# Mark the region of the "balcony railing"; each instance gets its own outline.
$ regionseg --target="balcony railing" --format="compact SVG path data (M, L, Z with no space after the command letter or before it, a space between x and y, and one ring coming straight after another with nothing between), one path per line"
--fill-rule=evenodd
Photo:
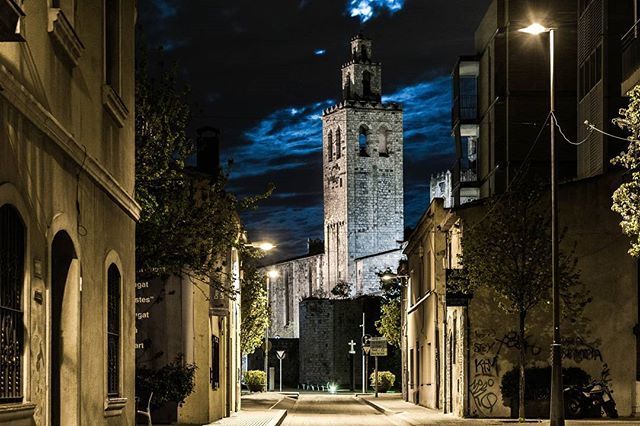
M636 71L640 69L640 20L638 20L622 38L622 72L623 80L630 78L634 73Z

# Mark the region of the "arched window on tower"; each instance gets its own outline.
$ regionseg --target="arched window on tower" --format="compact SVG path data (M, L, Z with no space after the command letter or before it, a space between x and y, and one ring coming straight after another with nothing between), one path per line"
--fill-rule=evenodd
M341 157L342 144L341 141L341 131L339 127L338 127L336 131L335 143L336 143L335 151L337 159Z
M361 126L359 130L359 134L358 138L359 144L359 155L365 157L369 156L368 138L369 134L368 130L365 126Z
M386 127L382 126L378 132L378 150L379 156L384 157L388 157L389 155L390 131Z
M364 98L368 98L371 97L372 93L371 88L371 73L368 71L364 71L362 75L362 79L363 95Z
M363 46L362 45L361 52L361 57L363 61L369 61L369 56L367 47Z
M344 99L349 99L351 96L351 77L349 73L347 73L346 76L344 85L343 90L343 95Z
M332 161L333 157L333 137L331 129L328 134L327 141L327 157L328 161Z

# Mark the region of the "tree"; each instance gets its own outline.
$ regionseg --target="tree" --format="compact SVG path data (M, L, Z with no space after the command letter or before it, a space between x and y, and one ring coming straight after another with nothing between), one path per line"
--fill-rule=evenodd
M136 69L136 179L135 188L136 198L142 208L140 220L136 228L136 266L137 280L174 275L186 275L215 287L217 291L231 293L233 277L225 276L219 257L234 247L246 254L246 249L239 239L242 229L238 213L244 210L255 208L257 202L270 194L272 187L265 194L240 200L233 194L225 190L229 172L211 176L196 173L188 167L188 160L195 152L195 144L187 135L190 112L186 102L188 89L176 90L175 70L161 67L156 78L152 76L147 65L147 53L142 50Z
M484 219L477 223L471 223L463 230L461 263L462 269L457 279L452 282L453 290L469 293L481 288L486 289L497 301L498 307L507 314L515 315L517 319L520 381L519 392L519 418L525 419L525 369L527 353L526 331L528 318L535 308L548 309L548 303L551 299L551 254L550 221L546 204L541 199L541 191L539 185L518 186L490 203ZM563 314L566 318L578 319L589 300L587 294L579 280L575 258L572 252L568 254L561 252L559 256L559 281Z
M382 292L383 303L381 305L381 314L380 319L376 321L375 325L378 332L386 338L389 344L399 347L401 342L401 306L402 284L401 279L397 278L392 270L390 268L377 274L380 278L380 288Z
M348 299L351 295L352 289L352 285L346 281L342 280L337 282L337 284L332 288L330 292L335 298L344 299Z
M621 184L618 189L614 192L612 210L620 214L622 218L620 225L624 233L633 239L628 253L635 257L640 257L640 86L635 86L630 93L630 102L628 108L620 110L620 117L612 121L621 128L629 132L629 143L625 152L621 152L618 156L612 159L612 163L621 165L628 171L629 179Z
M263 341L266 329L269 324L269 313L266 289L266 277L257 268L255 259L251 258L244 261L244 271L241 283L241 326L240 339L241 351L243 355L247 355L252 354L255 350Z

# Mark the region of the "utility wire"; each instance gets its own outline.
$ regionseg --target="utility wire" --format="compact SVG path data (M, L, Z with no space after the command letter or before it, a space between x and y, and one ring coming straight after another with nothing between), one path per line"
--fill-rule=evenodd
M525 167L524 167L532 153L545 129L547 123L552 116L552 112L549 112L529 150L522 162L522 166L519 168L514 177L508 184L504 192L500 195L498 199L491 207L487 212L480 220L475 222L468 230L473 230L485 220L502 201L513 185L519 180L521 176L524 176L523 171Z
M585 120L584 124L592 130L600 133L604 135L609 137L627 142L640 142L640 141L636 140L637 139L626 138L611 134L602 130L597 128L596 126L592 124L587 120Z
M559 132L566 142L572 145L577 146L581 145L588 141L595 128L592 126L589 127L589 132L586 137L582 140L578 142L571 141L565 134L562 129L554 112L550 113L553 115L555 125ZM585 124L587 123L586 121Z

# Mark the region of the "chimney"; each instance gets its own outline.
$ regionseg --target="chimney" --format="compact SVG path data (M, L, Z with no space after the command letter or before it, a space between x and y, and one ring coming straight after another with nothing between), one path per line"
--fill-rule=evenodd
M197 152L197 162L196 167L198 172L210 175L215 177L220 173L220 157L221 133L219 129L207 126L197 129L197 140L196 144Z

